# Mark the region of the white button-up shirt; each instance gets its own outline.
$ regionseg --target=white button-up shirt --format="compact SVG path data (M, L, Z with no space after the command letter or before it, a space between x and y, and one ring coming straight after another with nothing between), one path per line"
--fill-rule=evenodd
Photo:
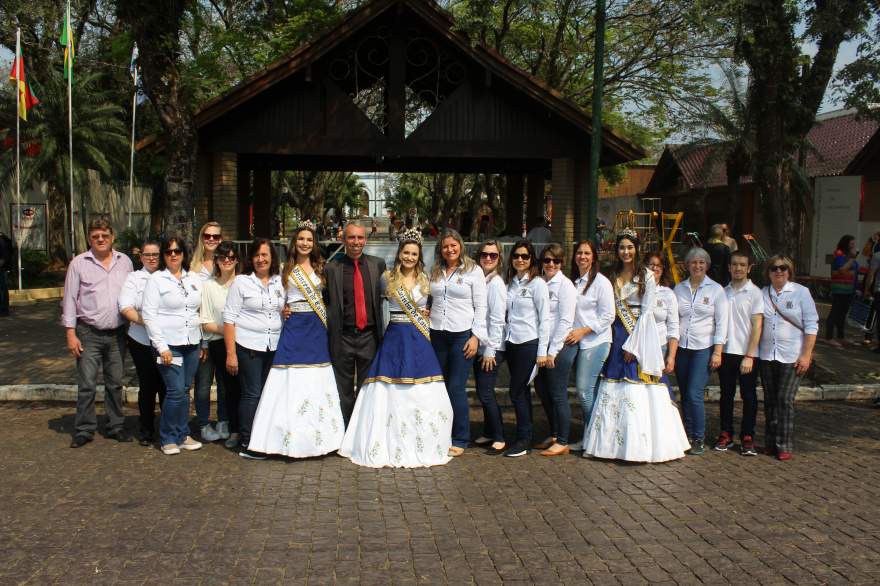
M487 333L487 338L485 342L480 344L479 353L486 357L495 357L497 352L504 350L504 342L507 306L507 288L501 276L494 272L486 284L487 294L487 311L486 315Z
M752 330L752 316L764 314L764 305L762 293L750 280L746 280L745 284L738 289L734 289L732 284L726 285L725 290L729 308L729 317L728 338L724 348L724 353L745 356L747 352Z
M656 289L655 304L653 311L658 334L661 344L667 344L669 339L679 339L679 316L678 303L674 292L669 287L658 285Z
M200 311L202 281L197 275L184 270L179 280L167 270L155 271L146 282L141 313L150 341L155 349L160 353L168 350L170 346L178 346L199 344L201 340Z
M236 325L235 331L236 343L247 349L263 352L276 350L282 326L281 311L285 303L285 293L279 274L269 277L268 283L265 287L255 273L244 275L237 275L229 289L223 313L223 322Z
M788 364L795 363L800 356L805 335L816 335L818 331L818 316L815 304L808 289L800 284L788 282L779 294L770 286L763 289L764 316L762 333L759 348L760 360L775 361ZM792 320L798 327L787 321Z
M698 350L707 348L715 344L725 344L727 340L728 320L727 298L722 287L706 275L696 290L692 289L689 278L681 282L674 289L678 304L680 321L679 348Z
M548 356L555 357L564 345L564 340L572 329L576 307L576 291L574 285L568 277L560 270L547 283L549 294L549 316L551 328Z
M612 340L611 326L615 318L614 292L611 282L601 273L596 274L594 281L584 293L588 283L589 273L577 279L574 284L576 292L576 308L573 329L589 327L592 331L580 339L579 349L587 349Z
M430 315L430 327L435 330L450 332L463 332L468 330L484 344L487 338L486 320L487 298L485 278L482 268L476 266L464 273L460 265L453 273L447 276L444 269L438 279L430 282L430 290L432 298L432 305Z
M146 268L129 273L120 293L118 299L118 307L120 312L127 308L131 308L139 312L142 310L144 292L146 284L151 274ZM144 325L133 322L129 323L128 336L137 342L143 345L150 345L149 335Z
M549 291L546 282L539 276L531 278L527 275L521 279L514 276L508 284L507 295L507 329L504 341L515 344L519 344L538 339L538 356L546 356L549 343L550 328L549 309Z

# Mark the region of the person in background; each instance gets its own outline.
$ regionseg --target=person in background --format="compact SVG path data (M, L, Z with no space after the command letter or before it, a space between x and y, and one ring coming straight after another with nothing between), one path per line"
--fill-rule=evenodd
M704 391L711 370L716 370L721 366L723 347L727 340L728 319L728 305L724 289L707 275L711 260L706 250L697 247L691 249L684 259L690 278L679 283L674 289L679 307L680 326L679 347L676 357L675 370L680 392L685 428L691 444L690 455L700 455L704 453L705 421Z
M87 233L90 246L89 250L75 257L67 269L62 302L62 323L66 330L66 346L71 355L76 358L78 385L76 415L70 448L80 448L92 440L97 427L95 404L98 369L102 368L105 392L104 405L108 418L106 438L128 443L132 439L124 432L124 417L122 409L122 380L124 375L125 319L119 312L118 297L127 278L134 268L129 257L113 249L115 234L108 220L97 218L89 223Z
M738 244L736 239L732 235L728 224L720 224L723 231L723 235L722 240L729 249L731 253L738 251Z
M708 275L717 283L722 287L726 286L730 281L729 266L729 260L731 251L727 244L722 240L724 236L724 231L721 224L717 224L710 227L709 236L705 249L710 258L710 265L708 268Z
M549 293L547 283L539 275L539 263L531 242L522 239L513 246L506 274L507 287L507 325L505 337L505 352L510 373L509 393L516 415L516 440L503 454L508 457L517 457L525 455L530 451L532 435L532 415L530 385L533 370L546 366L551 324L549 318Z
M665 362L664 375L668 375L674 372L676 355L678 350L679 324L678 303L674 292L671 288L672 282L667 270L661 252L651 252L646 255L645 260L647 268L651 270L657 284L654 310L654 315L658 336L662 344L661 348ZM670 390L670 396L674 401L674 393L667 379L664 379Z
M542 456L557 456L569 453L570 426L571 412L568 394L568 384L572 368L578 353L578 344L565 344L565 340L571 332L574 322L577 299L577 292L572 282L561 269L564 258L564 251L560 243L550 243L541 254L541 264L549 295L549 321L551 329L547 360L544 367L539 370L534 382L536 391L540 399L550 424L550 436L536 446Z
M216 368L224 365L214 365L208 347L208 341L203 339L203 351L196 376L194 393L197 423L202 441L211 442L228 438L229 434L225 431L221 434L210 422L210 411L211 407L210 394ZM204 283L213 277L215 265L215 251L223 239L221 225L215 221L209 221L201 227L195 246L190 265L190 272L199 277ZM218 398L224 394L222 387L223 383L223 377L217 377L218 421L223 419L220 412L222 401Z
M462 455L470 440L469 410L466 383L480 344L487 342L486 317L486 283L484 271L467 255L464 241L457 231L447 227L440 235L435 247L434 264L430 277L430 288L432 303L430 310L430 340L441 368L453 411L452 440L449 455L455 457Z
M9 296L8 273L13 265L13 244L11 239L0 229L0 317L4 317L9 315Z
M487 338L479 347L473 369L477 396L483 408L484 422L483 435L473 442L479 446L488 446L486 454L496 456L502 454L506 448L504 436L502 413L496 398L495 387L499 368L504 360L504 331L507 307L507 288L500 271L504 262L501 245L497 240L486 240L478 246L475 257L484 274L487 294L487 305L486 318Z
M794 423L794 402L801 378L809 369L818 331L818 315L815 304L807 288L791 280L795 273L793 260L783 255L774 255L766 261L765 276L770 284L763 289L764 317L759 349L761 379L764 392L764 399L766 455L775 455L781 462L792 459Z
M725 289L729 310L729 321L727 341L724 347L719 374L721 393L720 406L721 431L714 450L725 451L732 446L734 434L734 401L738 381L743 405L740 432L740 451L743 456L753 456L757 454L754 444L755 427L758 403L757 396L757 378L759 369L758 348L763 322L764 306L762 292L747 278L753 266L748 254L741 252L733 252L730 259L731 282Z
M159 398L160 408L164 401L165 389L141 314L144 292L149 277L158 270L161 263L160 254L161 243L155 239L146 239L143 244L140 254L142 269L129 273L118 299L119 312L129 321L127 344L137 373L139 388L138 394L139 426L138 442L143 446L150 446L154 441L154 429L156 398Z
M166 395L162 405L159 429L161 451L166 455L177 455L183 450L191 451L200 449L203 445L189 436L189 387L193 382L200 359L201 347L201 330L199 314L201 302L202 279L197 275L189 272L189 248L181 236L171 236L162 243L159 269L150 276L145 286L142 309L143 321L151 342L159 361L159 371L165 385Z
M550 230L547 226L547 221L544 216L540 216L535 219L534 226L529 230L526 236L527 240L531 241L538 253L542 252L544 244L551 242L552 238L552 234Z
M611 282L599 271L599 260L595 246L592 241L584 240L576 243L572 259L571 275L577 293L574 320L572 329L566 337L564 343L578 348L575 360L576 370L575 382L583 413L583 433L581 441L569 445L570 451L582 451L587 437L587 430L595 402L599 378L609 354L612 341L612 325L615 319L615 309L614 292Z
M237 447L239 438L239 408L241 391L237 376L232 376L226 369L226 354L223 315L229 289L240 269L239 260L234 242L226 240L219 243L214 252L214 276L204 282L200 315L203 333L203 341L207 341L210 362L214 364L215 376L222 384L218 383L217 408L218 417L217 432L221 437L226 437L225 446L231 449Z
M875 328L878 334L878 341L880 341L880 319L877 319L880 314L880 276L878 272L880 268L880 232L875 232L866 244L862 253L870 260L862 294L865 300L872 302L864 331L864 344L869 346L872 342ZM880 343L873 351L880 354Z
M831 266L831 287L832 305L826 321L825 336L828 343L837 348L842 348L845 340L845 329L846 319L857 285L859 264L856 260L858 253L855 237L851 235L843 235L839 241L833 255Z
M250 433L263 388L272 365L282 326L281 312L285 302L285 293L279 273L279 260L271 241L266 238L256 238L251 245L249 262L243 274L237 275L229 289L223 313L227 371L234 376L238 375L241 394L239 406L240 456L249 459L265 459L264 455L249 450Z

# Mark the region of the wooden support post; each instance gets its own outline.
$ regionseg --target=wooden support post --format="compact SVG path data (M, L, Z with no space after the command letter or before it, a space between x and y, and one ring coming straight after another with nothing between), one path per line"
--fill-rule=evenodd
M267 168L256 168L253 172L253 211L254 237L272 237L271 199L271 171Z
M527 180L526 220L529 229L533 228L538 217L545 217L545 200L544 177L542 173L533 173L528 175Z
M505 217L506 215L505 230L506 234L520 236L522 231L524 195L524 179L522 174L508 174L506 178Z

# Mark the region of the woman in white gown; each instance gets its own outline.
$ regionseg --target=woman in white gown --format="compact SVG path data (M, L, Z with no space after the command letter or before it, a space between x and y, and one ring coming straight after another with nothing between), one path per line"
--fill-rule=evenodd
M585 456L641 462L661 462L682 458L690 447L679 413L661 379L664 367L664 360L653 314L656 285L652 272L642 267L639 261L639 239L634 231L626 229L618 236L616 243L617 260L612 276L616 316L612 328L612 347L602 373L602 378L584 442Z
M390 322L357 400L339 453L359 465L371 467L423 467L445 464L449 461L453 413L439 363L430 343L427 306L429 286L422 259L421 236L417 230L408 230L398 235L399 244L394 267L383 275L382 284L390 309Z
M342 442L344 426L335 379L330 361L326 321L327 313L322 297L324 260L321 256L314 227L307 222L296 229L291 238L289 255L282 276L286 292L286 303L291 312L283 327L270 372L263 389L252 427L248 450L297 458L315 457L337 450Z

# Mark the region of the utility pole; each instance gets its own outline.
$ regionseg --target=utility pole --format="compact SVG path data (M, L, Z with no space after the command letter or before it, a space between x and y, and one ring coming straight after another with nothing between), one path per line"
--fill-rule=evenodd
M605 9L606 5L605 0L596 0L595 45L593 83L592 108L592 129L589 165L589 178L587 208L587 238L595 242L596 234L598 204L599 170L602 139L602 106L604 63L604 40L606 13Z

